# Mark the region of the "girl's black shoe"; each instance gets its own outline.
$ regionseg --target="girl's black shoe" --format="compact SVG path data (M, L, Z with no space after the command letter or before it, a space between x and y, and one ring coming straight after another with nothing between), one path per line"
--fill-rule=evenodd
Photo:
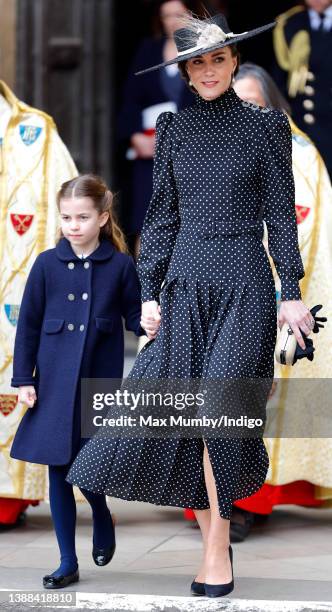
M233 564L233 553L232 548L233 547L229 546L229 554L231 563L232 573L232 579L229 583L216 585L206 584L205 582L205 595L209 597L219 597L224 596L230 593L234 588Z
M104 566L108 564L112 559L114 555L116 547L115 541L114 543L111 547L103 549L104 548L98 548L94 546L92 552L92 556L94 561L97 566Z
M75 583L79 581L79 573L78 568L75 572L67 576L53 576L47 575L43 577L43 584L44 588L49 589L58 589L66 587L70 584Z
M191 584L191 594L197 596L204 596L205 594L205 588L204 583L199 582L194 580Z

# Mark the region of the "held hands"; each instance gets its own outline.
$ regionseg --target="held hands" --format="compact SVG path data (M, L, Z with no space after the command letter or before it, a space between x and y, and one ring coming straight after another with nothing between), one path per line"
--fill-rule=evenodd
M27 404L29 408L33 407L37 399L37 394L36 396L35 388L32 386L21 386L20 388L19 386L18 400L23 403Z
M278 319L278 324L281 331L283 324L286 323L290 326L299 345L304 351L306 347L301 331L307 336L313 331L315 324L315 320L310 311L301 300L281 301Z
M142 303L142 311L140 324L146 332L149 340L155 339L158 332L161 320L161 309L159 304L154 300L150 301Z

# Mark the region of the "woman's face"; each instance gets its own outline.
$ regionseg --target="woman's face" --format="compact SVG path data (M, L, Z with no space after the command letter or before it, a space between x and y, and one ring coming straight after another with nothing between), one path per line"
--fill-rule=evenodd
M207 100L211 100L219 96L230 87L232 80L232 76L237 64L237 58L232 55L230 46L225 47L193 58L187 61L186 65L186 69L193 86L201 97Z
M160 8L160 17L162 24L166 37L171 38L175 30L181 28L182 26L181 18L188 12L185 6L181 1L177 0L170 0L163 3Z
M236 93L242 100L256 104L260 106L265 107L266 103L262 93L259 81L254 77L245 77L236 80L234 86L233 86Z

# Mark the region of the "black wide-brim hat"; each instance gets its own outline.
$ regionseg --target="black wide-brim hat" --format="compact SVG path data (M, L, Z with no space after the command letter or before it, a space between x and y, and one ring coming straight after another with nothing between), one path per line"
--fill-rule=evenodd
M174 39L178 53L176 57L171 60L162 63L136 72L135 75L139 75L148 72L201 55L205 54L223 47L230 45L235 44L271 29L276 25L276 21L251 30L237 34L231 32L228 22L223 14L217 14L215 16L203 19L199 19L191 16L184 19L186 26L174 32Z

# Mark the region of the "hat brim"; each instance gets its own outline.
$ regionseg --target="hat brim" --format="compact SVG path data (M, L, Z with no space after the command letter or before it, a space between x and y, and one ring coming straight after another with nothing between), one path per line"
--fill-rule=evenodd
M276 26L276 22L272 22L265 25L254 29L242 34L230 38L223 42L217 43L209 47L203 49L199 49L176 57L171 60L153 66L136 72L135 75L136 76L159 69L169 65L185 61L194 57L200 56L213 51L220 48L234 44L238 43L244 40L255 36L271 29Z

